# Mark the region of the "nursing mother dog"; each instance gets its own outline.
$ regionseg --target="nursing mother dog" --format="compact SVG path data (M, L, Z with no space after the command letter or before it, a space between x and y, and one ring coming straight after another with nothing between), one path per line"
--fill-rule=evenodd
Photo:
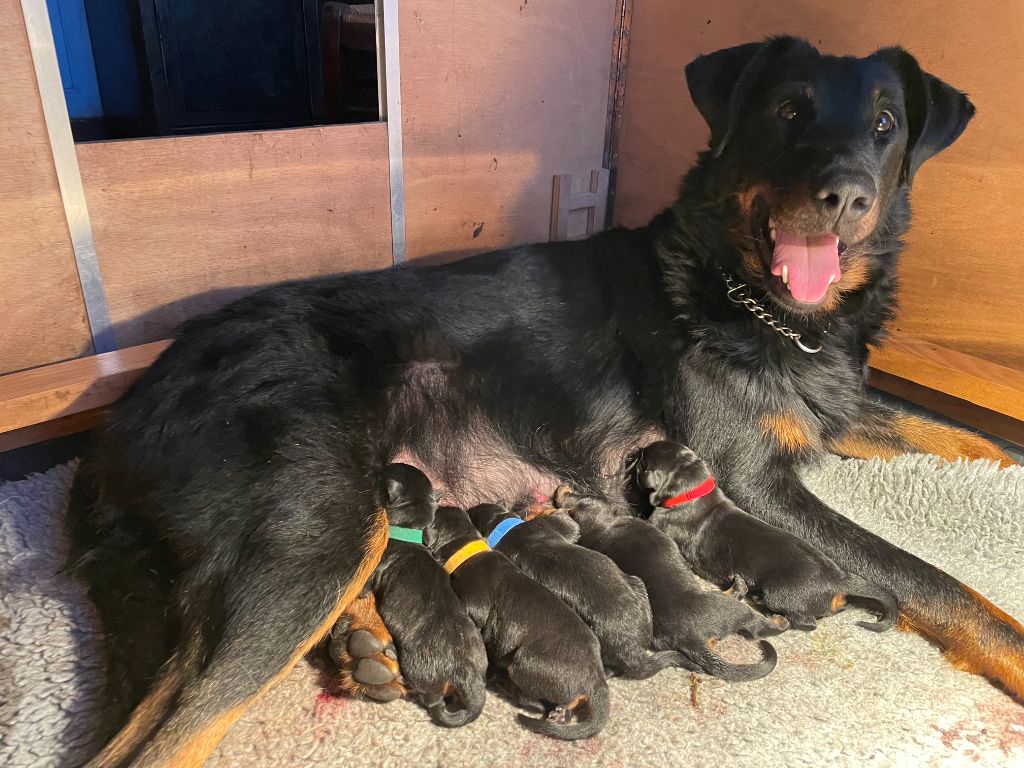
M855 525L811 494L796 475L799 464L824 450L855 457L918 452L1009 461L996 447L970 433L913 419L866 399L864 376L867 344L879 343L896 304L896 263L909 222L909 194L919 166L958 138L975 111L965 95L921 68L909 53L893 47L860 59L823 55L805 41L782 36L701 56L685 70L691 96L711 129L710 145L684 179L678 201L642 229L607 231L585 241L524 246L435 267L415 267L277 286L185 323L175 342L117 404L75 481L71 513L74 566L103 616L109 663L106 695L109 738L93 766L199 766L254 699L277 683L344 616L345 626L386 634L368 599L357 599L387 543L387 519L373 502L378 472L392 460L420 466L453 506L549 497L561 482L620 506L624 456L661 437L685 443L710 465L723 490L744 509L811 542L843 568L893 592L905 622L943 647L953 663L1024 697L1024 628L969 587ZM377 660L396 675L397 664L382 653ZM376 690L354 678L355 693Z

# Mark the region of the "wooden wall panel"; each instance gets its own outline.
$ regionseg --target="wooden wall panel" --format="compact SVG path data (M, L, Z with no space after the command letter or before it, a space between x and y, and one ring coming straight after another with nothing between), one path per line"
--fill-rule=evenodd
M461 256L507 245L548 240L553 175L573 173L579 192L586 188L591 170L601 167L607 106L613 24L618 3L614 0L497 0L401 0L399 10L406 225L409 259L443 253ZM574 216L573 227L578 229L582 219Z
M72 249L35 78L32 59L19 0L0 0L0 374L75 357L93 350Z
M87 144L78 145L79 161L115 333L120 347L165 338L182 319L221 305L257 286L309 276L388 267L392 262L387 137L383 122L251 133L238 133Z
M855 5L798 0L754 4L743 0L637 0L634 8L615 214L617 223L640 225L673 200L680 177L707 140L707 130L686 92L683 68L698 54L780 33L803 35L826 51L862 55L884 45L901 44L914 53L925 68L970 94L979 112L961 140L925 165L915 181L915 222L903 264L902 310L896 327L899 333L1024 371L1024 263L1020 254L1019 200L1024 199L1024 49L1018 36L1024 27L1024 3L981 0L975 3L923 0L894 3L884 0L865 0Z

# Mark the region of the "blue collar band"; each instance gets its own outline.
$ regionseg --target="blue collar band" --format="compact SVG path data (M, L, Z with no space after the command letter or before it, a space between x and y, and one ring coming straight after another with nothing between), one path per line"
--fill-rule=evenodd
M487 542L488 546L494 549L505 535L511 530L525 521L516 517L511 517L503 520L495 527L487 538Z

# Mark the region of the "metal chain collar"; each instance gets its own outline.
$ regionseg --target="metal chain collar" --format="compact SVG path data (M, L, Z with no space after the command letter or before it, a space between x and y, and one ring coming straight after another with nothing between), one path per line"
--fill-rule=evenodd
M728 273L721 272L727 288L727 296L730 301L743 307L768 326L784 337L791 339L798 348L809 354L815 354L821 351L822 347L820 344L814 348L806 346L801 340L801 334L775 320L765 307L751 297L749 287L744 283L736 283Z

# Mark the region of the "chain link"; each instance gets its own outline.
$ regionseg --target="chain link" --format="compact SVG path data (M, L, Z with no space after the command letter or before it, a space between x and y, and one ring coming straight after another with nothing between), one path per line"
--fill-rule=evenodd
M749 288L745 283L736 283L729 274L723 272L722 275L726 284L728 299L732 302L744 307L758 319L781 335L792 340L798 348L807 353L814 354L820 352L822 348L820 344L813 348L806 346L801 340L801 334L778 322L765 308L750 295Z

